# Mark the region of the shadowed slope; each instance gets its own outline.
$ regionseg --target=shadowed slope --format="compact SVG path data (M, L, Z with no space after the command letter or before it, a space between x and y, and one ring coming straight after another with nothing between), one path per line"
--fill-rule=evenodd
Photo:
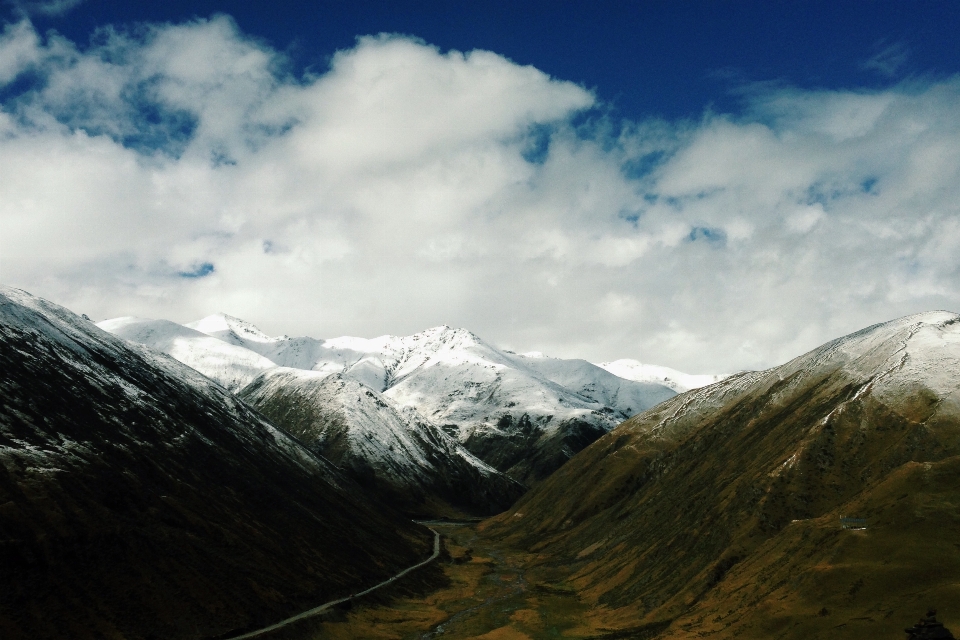
M489 522L485 531L541 554L542 562L563 565L569 580L593 606L593 615L611 627L666 637L694 637L702 633L751 637L857 637L900 630L934 601L957 603L960 550L956 545L960 513L960 322L954 313L933 312L878 325L833 342L775 369L736 375L709 387L687 392L633 418L586 449L507 512ZM868 531L840 531L840 515L867 517Z
M268 423L213 382L172 359L121 341L64 309L6 287L0 291L0 567L0 635L5 638L202 638L262 625L374 583L429 555L431 534L384 506L371 504L335 468Z
M322 373L285 368L276 368L261 375L241 391L240 396L311 449L329 459L354 477L364 487L414 517L455 517L463 515L491 515L507 509L524 491L521 485L476 458L453 438L433 425L419 420L417 414L402 415L376 391L355 380L339 374L326 375Z

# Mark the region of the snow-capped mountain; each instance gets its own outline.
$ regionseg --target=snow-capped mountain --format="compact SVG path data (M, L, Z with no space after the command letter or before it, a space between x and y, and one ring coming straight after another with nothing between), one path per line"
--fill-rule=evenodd
M627 380L582 360L567 360L516 354L498 349L467 330L440 326L406 337L386 336L370 339L347 337L324 340L305 337L270 337L251 324L221 313L185 325L229 346L245 349L283 367L339 375L359 382L378 393L401 414L417 413L416 422L430 423L447 431L483 460L519 480L529 482L545 477L578 451L623 420L676 394L675 390L659 382ZM223 364L222 350L208 356L191 351L207 349L207 343L194 339L188 347L178 343L184 362L192 363L202 372L228 385L249 375L252 367L263 364L249 355L235 368ZM130 320L101 322L103 328L117 327L117 332L178 357L164 340L154 339Z
M263 626L323 602L374 584L429 555L433 536L387 504L373 501L346 475L269 422L221 386L169 356L113 336L67 310L15 289L0 288L0 549L0 635L4 638L172 638L228 637L241 630Z
M523 492L523 486L478 459L452 437L412 412L405 417L381 394L360 382L338 373L332 374L281 367L277 367L262 374L242 391L240 396L276 423L282 425L308 447L350 472L362 485L415 516L457 515L459 511L475 515L491 515L509 507Z
M154 320L132 317L122 317L97 323L100 328L132 342L143 344L163 352L209 377L234 392L249 384L260 373L276 366L274 362L248 349L167 320Z
M675 395L678 391L670 381L650 377L644 378L636 378L617 374L601 366L577 359L561 359L535 355L524 354L515 357L515 361L535 371L551 381L584 397L609 407L615 408L619 415L629 417ZM675 372L681 376L686 375ZM699 376L686 376L692 378Z
M666 367L642 363L632 359L620 359L612 362L598 363L597 366L619 377L631 380L659 384L667 387L678 393L682 393L691 389L707 386L727 377L731 374L688 374Z

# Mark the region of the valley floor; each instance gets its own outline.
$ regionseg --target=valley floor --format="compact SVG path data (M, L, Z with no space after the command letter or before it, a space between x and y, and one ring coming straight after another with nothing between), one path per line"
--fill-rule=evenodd
M583 627L587 607L579 601L573 589L556 580L549 570L525 568L530 558L525 554L477 535L476 525L432 525L443 533L450 558L443 566L447 585L421 598L407 597L394 600L387 607L359 604L336 621L324 621L306 637L342 640L359 638L382 639L453 639L476 638L510 640L569 637L574 638L604 637L603 631Z
M943 534L929 530L931 541L915 535L909 540L891 540L883 527L868 531L840 531L835 522L805 521L789 527L790 539L813 538L815 549L825 549L832 561L816 564L814 594L805 587L806 578L793 569L796 594L786 585L761 606L752 606L731 617L735 598L706 602L706 609L679 619L669 631L662 625L618 618L585 603L566 580L570 567L545 567L540 556L519 551L490 536L477 534L477 524L429 524L443 535L444 552L439 561L422 568L377 598L368 598L281 634L263 636L272 640L374 640L460 640L470 638L493 640L532 640L566 638L601 640L647 639L661 636L672 638L714 637L777 638L833 638L895 637L931 604L944 607L944 623L956 630L957 583L948 577L948 585L930 583L926 588L910 588L902 577L899 586L883 579L884 574L868 570L861 555L872 548L883 565L912 567L935 582L936 572L918 558L935 559L945 576L955 576L955 556L950 550L960 545L937 543ZM803 554L779 548L771 557L764 555L756 560L774 574ZM729 587L737 594L750 591L750 585L736 584ZM834 537L844 543L838 547L828 542ZM867 580L850 577L863 573ZM830 595L839 588L843 595Z

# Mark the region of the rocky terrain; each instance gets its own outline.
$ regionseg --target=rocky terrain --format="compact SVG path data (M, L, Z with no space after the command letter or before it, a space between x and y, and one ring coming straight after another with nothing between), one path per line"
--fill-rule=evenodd
M430 555L433 535L385 504L372 502L345 474L255 413L218 384L169 357L119 339L62 308L13 289L0 289L0 564L0 638L184 638L223 637L238 630L257 627L376 582Z
M556 584L579 593L592 628L607 628L611 637L826 638L894 637L921 612L939 603L947 626L958 626L960 558L960 315L933 311L880 324L832 342L775 369L734 375L710 386L686 392L631 419L584 450L505 513L481 525L485 536L535 555L534 566L554 569Z
M5 373L0 390L0 534L4 581L0 609L2 637L216 637L254 628L376 581L429 555L430 534L398 514L455 515L502 510L524 489L491 466L489 460L528 481L561 457L573 458L499 515L478 524L450 529L449 557L438 583L358 604L358 609L311 623L325 637L436 635L458 637L738 638L893 638L932 605L948 628L960 626L953 605L960 597L960 316L945 311L920 314L869 327L767 371L738 373L671 397L605 432L620 408L645 401L644 387L588 363L494 350L470 333L441 327L412 337L323 341L266 337L254 327L221 316L185 326L163 321L116 320L111 328L177 354L211 379L154 350L119 340L59 307L7 288L0 299L0 353ZM666 394L703 380L620 362L603 365L641 379L659 379ZM567 441L576 423L600 437L577 455ZM497 422L471 423L486 410Z

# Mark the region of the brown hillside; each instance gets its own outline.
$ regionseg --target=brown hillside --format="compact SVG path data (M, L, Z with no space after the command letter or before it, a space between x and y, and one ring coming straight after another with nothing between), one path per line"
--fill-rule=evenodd
M559 566L590 605L594 626L631 631L637 637L750 637L829 638L895 637L930 605L939 606L949 627L960 628L960 317L939 311L878 325L828 344L785 365L763 372L745 373L670 400L630 420L586 449L510 510L485 524L484 532L539 554L538 563ZM867 531L840 530L840 515L866 517Z

